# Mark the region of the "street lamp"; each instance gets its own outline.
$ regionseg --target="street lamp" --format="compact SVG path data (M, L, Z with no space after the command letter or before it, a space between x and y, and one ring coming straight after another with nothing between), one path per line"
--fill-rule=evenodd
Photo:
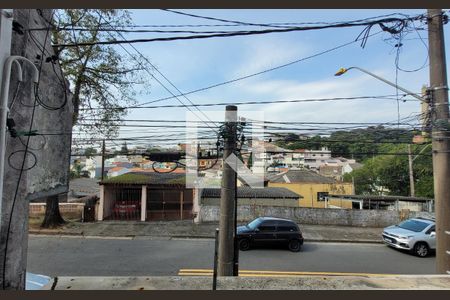
M385 79L366 70L358 67L352 66L353 67L345 68L341 68L333 75L338 76L340 76L344 74L349 70L354 69L356 69L373 77L406 93L410 95L423 102L427 102L427 98L417 95L417 94L399 86L396 84ZM415 195L413 173L412 163L415 158L417 158L417 155L413 160L411 154L410 145L408 145L409 170L410 182L410 194L413 198ZM426 147L421 151L422 152Z
M408 90L399 86L394 83L389 81L366 70L358 67L352 66L353 67L345 68L340 68L335 74L335 76L340 76L344 74L349 70L354 69L356 69L373 77L404 92L420 100L421 101L425 101L424 97L419 96L415 93Z

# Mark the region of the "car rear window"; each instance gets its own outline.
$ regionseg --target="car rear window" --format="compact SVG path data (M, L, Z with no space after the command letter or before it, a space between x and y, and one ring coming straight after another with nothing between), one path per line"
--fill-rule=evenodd
M421 222L423 221L413 220L408 220L404 221L399 224L398 223L398 227L416 232L420 232L424 230L425 228L429 226L429 223Z

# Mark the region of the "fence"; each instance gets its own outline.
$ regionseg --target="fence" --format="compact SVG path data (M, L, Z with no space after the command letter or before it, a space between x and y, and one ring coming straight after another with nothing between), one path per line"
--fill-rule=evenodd
M261 216L270 216L291 219L301 224L324 225L356 226L359 227L383 227L395 224L405 219L413 217L432 217L432 214L424 212L417 212L406 210L395 211L383 210L361 210L324 208L283 207L275 207L251 205L238 206L238 222L246 222ZM198 222L215 222L219 221L219 206L201 206L199 214Z

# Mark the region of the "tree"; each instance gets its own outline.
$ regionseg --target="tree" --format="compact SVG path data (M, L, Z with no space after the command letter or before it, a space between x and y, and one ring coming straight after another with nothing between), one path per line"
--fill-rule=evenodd
M75 161L73 166L71 170L70 171L70 177L71 179L80 178L81 176L82 171L82 167L80 163L77 161Z
M128 154L129 150L128 149L127 144L128 143L124 142L121 148L120 153L120 154L124 155Z
M409 196L410 190L408 156L397 153L405 153L406 144L400 144L396 145L388 144L383 144L379 146L381 152L392 153L392 155L379 155L366 159L363 167L345 175L344 180L349 182L353 176L355 183L355 189L357 194L386 194L404 196ZM423 149L424 146L418 146L416 145L412 147L413 153L418 153L422 150L427 150L418 155L413 164L415 188L416 196L427 197L434 198L433 183L431 148Z
M89 148L86 148L84 154L86 158L90 158L94 156L98 153L96 149L91 147L87 147Z
M138 93L137 84L143 83L143 75L144 65L140 56L130 57L125 53L121 53L114 46L100 45L69 47L56 49L58 59L64 75L69 81L72 94L72 102L74 107L73 124L89 138L99 137L103 138L117 135L120 118L126 115L127 111L122 107L135 103L134 96ZM114 40L118 33L104 29L119 29L131 24L131 20L129 12L125 10L103 9L66 9L56 10L55 17L53 21L55 25L52 34L53 44L70 44L75 45L82 42L96 42L102 40ZM41 226L45 228L59 225L63 223L59 210L59 197L52 197L47 199L46 218ZM143 87L143 91L149 90ZM77 144L74 139L73 144Z
M72 101L74 105L74 124L81 130L88 132L91 137L94 133L105 137L117 134L118 120L128 112L121 107L134 103L137 90L137 84L144 84L142 72L145 68L142 58L137 55L130 56L126 53L120 53L116 47L109 45L93 45L85 46L69 47L58 49L60 62L65 75L71 83L71 89L73 93ZM56 11L56 28L53 32L53 43L58 44L76 44L86 42L96 42L102 40L115 40L118 34L110 29L122 29L126 26L131 25L130 13L125 10L103 9L67 9Z

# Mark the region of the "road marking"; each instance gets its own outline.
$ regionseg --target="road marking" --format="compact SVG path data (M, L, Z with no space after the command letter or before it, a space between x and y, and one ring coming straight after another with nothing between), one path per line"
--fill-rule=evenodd
M387 274L365 273L355 273L333 272L309 272L287 271L280 271L246 270L239 270L239 276L244 277L284 277L307 276L357 276L376 277L397 276L401 274ZM179 276L213 276L213 270L209 269L180 269L178 273Z

